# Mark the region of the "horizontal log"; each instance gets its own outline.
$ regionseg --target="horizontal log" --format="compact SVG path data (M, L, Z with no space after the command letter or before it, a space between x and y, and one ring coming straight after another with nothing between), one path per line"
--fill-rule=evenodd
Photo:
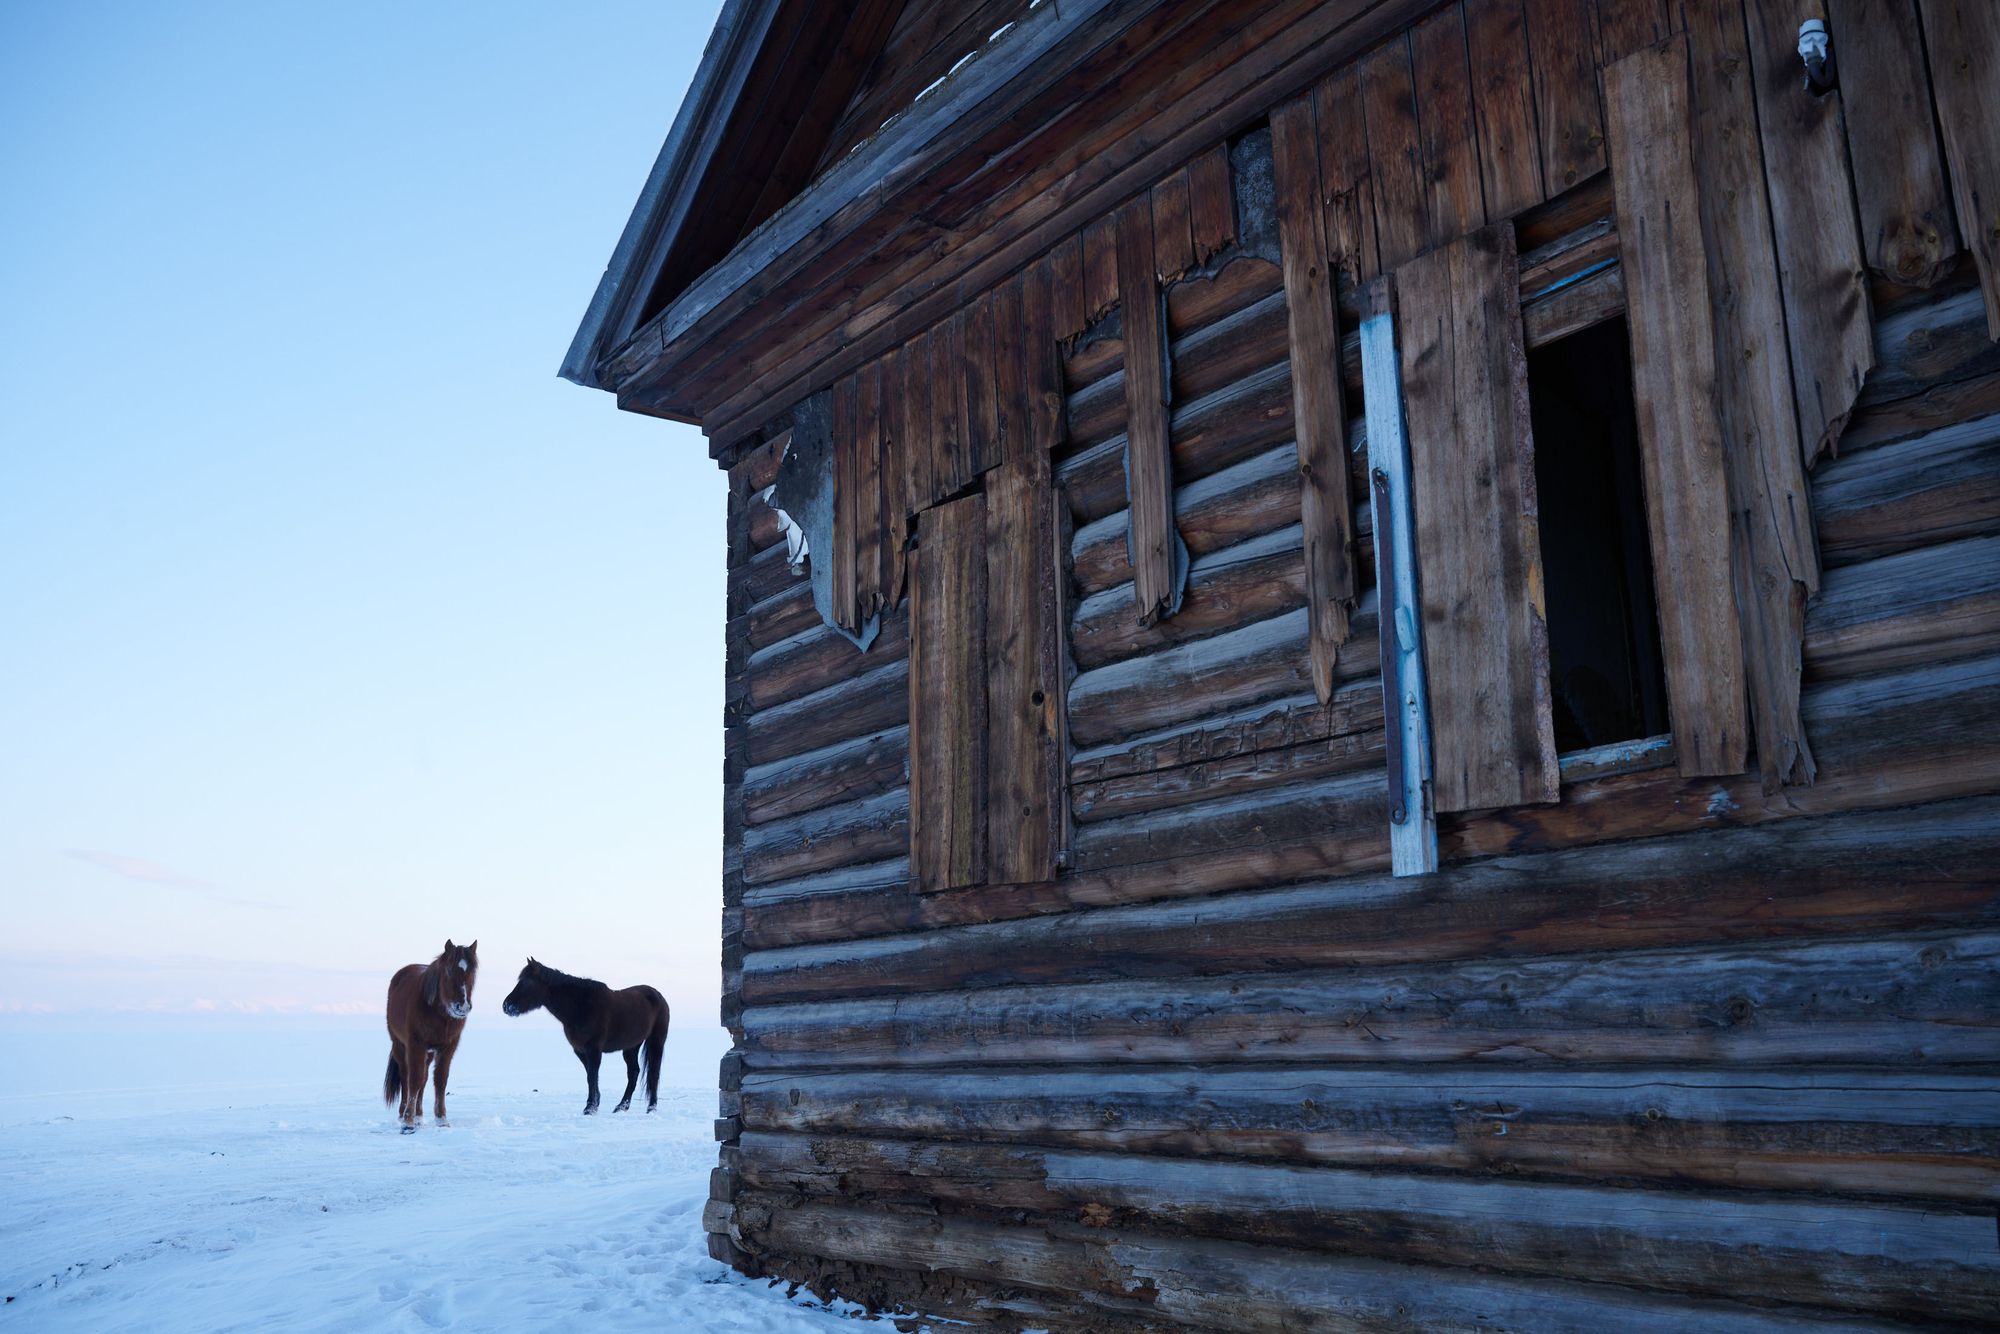
M730 571L728 575L729 606L750 609L798 585L805 585L808 577L804 567L795 575L787 562L785 547L781 545L758 551L746 564Z
M763 765L908 724L908 661L904 656L886 661L874 671L752 715L748 725L748 763L753 766Z
M908 993L897 978L874 990L899 993L819 1002L766 1003L800 982L748 955L743 982L744 1050L748 1069L890 1067L974 1064L1165 1062L1492 1062L1545 1065L1643 1064L1924 1066L1991 1065L2000 1059L2000 933L1937 934L1754 947L1713 943L1718 933L1700 923L1678 923L1681 935L1708 939L1700 949L1625 949L1610 959L1580 942L1632 936L1564 921L1547 947L1579 952L1531 957L1460 957L1447 962L1346 967L1300 972L1255 972L1062 984L1012 985L1052 971L1047 964L990 956L962 970L988 990ZM1824 915L1826 898L1858 891L1847 878L1832 887L1822 880L1793 895ZM1932 920L1955 915L1905 903L1904 914ZM1983 918L1991 926L1996 889L1986 889ZM1184 950L1201 949L1199 933L1179 937ZM1954 876L1977 875L1962 852Z
M818 809L747 829L744 835L743 873L746 884L755 885L791 879L834 868L880 861L908 851L910 834L908 787L900 786L866 799Z
M1978 797L1944 806L1762 825L1507 857L1449 868L1420 879L1375 875L1349 881L1245 892L1221 900L1139 904L1063 915L973 924L860 941L763 948L754 939L745 960L745 1003L934 992L1031 983L1105 981L1271 970L1397 965L1578 951L1675 948L1806 935L1834 937L1990 922L2000 915L2000 884L1974 870L2000 834L2000 797Z
M852 1205L937 1204L993 1220L1002 1211L1023 1211L1092 1228L1126 1227L1446 1267L1620 1284L1679 1294L1778 1301L1864 1313L1960 1320L2000 1315L2000 1258L1989 1217L1842 1200L1759 1199L1174 1158L1017 1146L748 1132L733 1159L748 1188Z
M1078 874L1195 858L1236 848L1280 846L1290 842L1316 839L1327 831L1341 831L1343 845L1352 851L1357 869L1374 863L1378 842L1387 843L1388 818L1386 785L1378 765L1359 772L1350 764L1324 776L1310 776L1281 785L1244 785L1234 795L1213 797L1194 806L1175 805L1080 825L1072 837L1070 864Z
M1305 566L1302 532L1295 524L1193 559L1182 606L1174 616L1145 627L1131 613L1132 593L1124 583L1082 600L1076 605L1070 635L1073 660L1081 672L1249 625L1305 606ZM1357 544L1353 557L1365 589L1373 581L1372 511L1365 505L1350 517L1365 539ZM1342 652L1372 657L1374 645L1365 641Z
M1981 536L1926 547L1827 572L1819 595L1807 610L1805 666L1808 678L1826 678L1915 666L2000 650L2000 536Z
M1822 557L1827 566L1844 565L1962 538L2000 532L2000 413L1944 426L1886 448L1851 453L1821 463L1813 475L1813 502Z
M1072 808L1079 822L1106 819L1278 786L1309 777L1332 775L1381 764L1384 744L1379 683L1364 680L1341 688L1324 707L1310 694L1150 736L1129 747L1087 752L1070 766Z
M1841 451L1844 455L1907 439L2000 412L2000 372L1967 380L1942 382L1906 397L1856 409L1841 437Z
M911 877L907 853L882 861L841 867L791 879L746 888L743 895L743 904L771 904L819 895L860 891L907 890Z
M784 540L782 524L777 512L758 494L753 494L746 503L746 522L752 551L758 551L781 544Z
M1723 1303L1666 1300L1605 1285L1514 1278L1219 1241L1163 1237L1110 1229L1074 1229L1055 1235L1039 1223L1018 1226L916 1213L898 1214L751 1192L737 1201L737 1222L759 1250L923 1274L910 1280L918 1301L938 1290L931 1276L940 1271L986 1284L1039 1289L1070 1324L1100 1328L1107 1315L1157 1329L1162 1323L1256 1334L1307 1329L1628 1331L1632 1334L1662 1334L1696 1328L1723 1334L1858 1328L1823 1316L1789 1316Z
M749 607L738 619L749 647L754 651L791 637L822 622L812 597L810 582L802 578L788 581L778 592ZM732 633L737 629L736 622L731 622Z
M1624 272L1621 266L1614 264L1547 293L1521 309L1522 330L1525 346L1531 350L1625 314Z
M1071 684L1069 721L1072 739L1078 746L1093 747L1208 716L1296 694L1312 689L1306 610L1302 608L1140 658L1127 658L1078 675ZM1336 662L1336 678L1346 680L1375 673L1378 664L1370 650L1375 640L1377 598L1372 588L1361 597L1350 623L1349 645Z
M1766 794L1756 774L1724 779L1683 779L1670 768L1564 783L1559 804L1456 816L1440 822L1441 849L1449 861L1916 804L2000 791L2000 657L1815 685L1803 692L1803 711L1822 767L1816 785ZM850 939L1173 898L1206 895L1388 868L1385 834L1372 830L1326 832L1318 837L1066 878L1044 885L995 887L920 896L864 891L746 913L745 942L755 949Z
M1176 526L1193 559L1300 522L1300 489L1295 445L1290 441L1176 489L1174 504ZM1084 598L1129 581L1131 577L1127 543L1127 511L1122 509L1075 532L1071 550L1071 577L1076 593Z
M908 653L908 613L906 604L881 614L877 635L865 651L833 627L818 621L796 636L751 653L746 670L749 703L753 710L767 709L880 669L883 662Z
M1172 475L1185 481L1202 477L1292 438L1290 367L1282 361L1206 398L1174 406L1170 419ZM1062 461L1057 472L1079 526L1125 508L1124 438L1121 434Z
M741 1080L745 1131L896 1136L927 1141L1009 1142L1101 1151L1271 1160L1316 1165L1778 1190L1985 1203L2000 1191L2000 1077L1939 1073L1802 1072L1776 1069L1597 1072L1445 1065L1402 1068L1035 1067L974 1070L751 1072Z
M1923 393L1945 383L1973 379L2000 371L2000 344L1988 339L1984 301L1969 272L1962 270L1957 280L1939 284L1926 299L1877 320L1874 326L1875 367L1868 374L1856 404L1862 408Z
M746 823L755 826L841 802L873 796L907 781L907 727L898 727L785 761L753 767L745 775L741 794Z

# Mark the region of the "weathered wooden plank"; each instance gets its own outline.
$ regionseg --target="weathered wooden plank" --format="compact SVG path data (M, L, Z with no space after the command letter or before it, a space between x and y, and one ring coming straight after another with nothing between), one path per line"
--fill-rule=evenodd
M1236 239L1234 204L1227 143L1219 143L1194 158L1188 167L1190 227L1194 264L1204 264Z
M835 382L832 395L833 509L830 550L825 553L831 576L831 613L833 624L853 635L859 632L862 622L856 578L861 479L859 429L857 406L859 391L856 376L847 376Z
M1391 279L1381 279L1364 293L1361 337L1369 422L1370 499L1380 605L1386 609L1378 639L1385 732L1392 871L1399 876L1427 874L1437 867L1437 841L1432 799L1433 765L1428 679L1421 633L1411 455L1405 428Z
M1988 1076L1940 1073L1804 1073L1783 1069L1604 1073L1427 1065L1421 1068L1082 1069L1065 1067L975 1071L749 1072L741 1080L745 1131L900 1135L935 1141L1010 1142L1079 1149L1481 1174L1627 1180L1981 1202L2000 1186L2000 1082Z
M895 409L901 413L901 428L904 445L905 487L901 504L906 536L909 520L931 504L936 494L934 468L936 419L932 404L932 378L930 362L930 339L922 334L903 345L899 363L902 374L900 392L892 396Z
M1535 120L1534 86L1528 51L1522 0L1465 0L1466 43L1472 54L1472 98L1476 119L1477 146L1486 216L1495 221L1508 219L1544 201L1542 161Z
M1713 308L1716 401L1728 486L1735 595L1760 767L1768 785L1811 781L1815 767L1798 709L1804 606L1820 587L1810 499L1792 404L1784 315L1740 4L1735 0L1690 0L1684 7L1691 75L1693 159L1699 190L1699 214Z
M994 292L989 290L970 303L964 312L962 324L963 336L962 370L967 448L967 482L998 464L1002 451L999 391L997 373Z
M1738 1306L1623 1293L1616 1286L1522 1279L1196 1238L1160 1237L1122 1229L1065 1229L1055 1234L1044 1224L1012 1225L921 1213L895 1214L811 1201L793 1207L786 1197L762 1193L740 1197L735 1223L760 1251L819 1256L866 1276L872 1292L896 1293L894 1269L910 1271L902 1299L957 1312L955 1288L935 1282L939 1272L1006 1288L1039 1290L1044 1299L1026 1307L1033 1325L1103 1329L1126 1321L1145 1329L1171 1325L1269 1334L1300 1329L1473 1329L1478 1328L1615 1329L1652 1334L1698 1327L1728 1334L1859 1327L1820 1318L1823 1323ZM964 1317L990 1315L988 1303L962 1303Z
M1605 169L1605 123L1598 97L1596 15L1593 0L1524 0L1544 181L1548 196L1559 195Z
M1130 551L1139 619L1145 625L1173 615L1180 605L1188 561L1173 522L1173 475L1169 449L1169 387L1166 366L1167 347L1161 314L1149 200L1143 196L1122 206L1116 215L1116 264L1126 352L1124 383L1127 418L1126 479L1131 520Z
M1925 294L1930 299L1882 316L1874 328L1877 364L1859 401L1861 409L1907 399L1917 399L1904 418L1918 420L1913 430L1993 410L1979 403L1993 388L1964 382L2000 379L2000 346L1987 336L1984 303L1980 292L1962 281L1972 275L1963 272L1941 282Z
M1500 223L1397 270L1397 320L1416 533L1417 566L1432 742L1435 810L1445 812L1555 800L1558 778L1549 692L1547 630L1541 607L1540 544L1512 227Z
M985 703L986 558L986 496L976 494L929 509L920 524L910 661L911 855L919 888L928 891L981 883L985 879L987 725Z
M1086 325L1100 319L1119 303L1120 296L1116 214L1106 214L1083 229L1081 236L1085 300L1084 311Z
M1566 784L1559 806L1528 806L1439 822L1444 858L1482 857L1917 804L2000 790L2000 659L1988 657L1812 686L1805 691L1805 721L1821 742L1816 786L1767 795L1755 775L1728 779L1683 778L1670 767ZM759 948L930 929L959 923L1022 918L1076 909L1226 892L1389 868L1389 847L1371 825L1361 823L1329 836L1265 839L1262 847L1229 847L1218 853L1064 878L1052 886L925 896L853 893L746 915L745 939ZM1310 690L1299 672L1286 687L1255 698L1287 698ZM1362 893L1369 882L1353 882L1337 894ZM1215 713L1243 702L1219 701Z
M852 555L857 627L880 615L884 600L884 550L890 539L885 514L882 465L884 450L882 381L879 363L870 362L855 373L855 439Z
M1151 208L1154 230L1156 276L1162 287L1180 278L1195 263L1190 215L1189 178L1185 168L1170 173L1153 186L1151 193Z
M1426 248L1432 237L1408 37L1400 35L1364 55L1357 65L1368 140L1369 180L1376 216L1375 228L1382 270L1393 270Z
M988 881L1001 884L1052 880L1058 865L1065 793L1060 709L1064 692L1057 656L1059 593L1054 565L1056 504L1046 452L1021 456L987 475L985 651L988 769L985 818Z
M1875 271L1904 285L1928 286L1946 271L1959 250L1932 110L1931 82L1913 0L1828 0L1828 15L1837 57L1841 101L1848 111L1843 120L1867 261Z
M1444 245L1486 222L1476 138L1464 16L1460 4L1448 4L1410 29L1410 48L1427 198L1430 246Z
M1026 270L1023 289L1021 368L1026 419L1020 445L1023 453L1036 455L1044 459L1063 442L1066 433L1065 410L1059 347L1061 337L1057 311L1060 300L1056 287L1059 277L1056 265L1046 257Z
M998 287L991 296L994 331L993 379L996 403L997 434L994 467L1029 454L1029 407L1027 381L1028 332L1024 324L1026 273L1016 273Z
M1318 84L1313 93L1320 144L1321 179L1325 200L1325 231L1331 261L1350 289L1373 279L1381 270L1370 169L1369 148L1358 63L1344 64Z
M1679 27L1670 21L1669 11L1681 7L1662 0L1597 0L1598 64L1607 67L1645 47L1659 43Z
M1742 1295L1883 1316L1975 1319L2000 1310L2000 1263L1988 1219L1972 1212L1934 1212L1873 1202L1776 1200L1535 1183L1469 1182L1433 1176L1194 1160L1001 1144L925 1144L903 1139L746 1132L736 1163L749 1188L846 1203L944 1204L992 1219L1009 1210L1080 1222L1108 1215L1156 1228L1166 1225L1205 1237L1462 1268L1485 1267L1540 1277L1579 1279L1709 1296Z
M1345 428L1347 416L1341 393L1340 340L1333 305L1333 278L1325 234L1313 102L1310 94L1281 105L1271 115L1275 192L1288 319L1306 587L1313 679L1322 704L1331 698L1336 661L1346 640L1359 583L1354 561Z
M1052 248L1047 257L1054 270L1054 286L1056 331L1060 340L1066 341L1080 334L1089 321L1087 311L1087 292L1081 234L1066 237Z
M1854 189L1841 132L1839 98L1813 98L1803 91L1796 47L1800 14L1794 0L1745 0L1753 80L1782 286L1801 445L1806 467L1835 447L1873 360L1866 271L1856 219Z
M1975 260L1985 304L1989 337L2000 341L2000 125L1992 110L2000 101L2000 11L1980 0L1919 0L1938 122L1942 132L1960 233Z
M967 483L963 402L964 385L953 330L957 315L934 326L928 336L929 349L931 424L932 492L925 503L927 507L958 491Z
M1895 444L1830 460L1814 471L1813 498L1822 554L1830 565L1839 565L1962 538L2000 532L2000 413L1949 425Z
M1726 466L1715 402L1715 339L1691 148L1686 37L1639 52L1605 71L1607 118L1632 348L1634 385L1663 656L1678 762L1684 776L1742 772L1748 748L1743 649L1734 606Z

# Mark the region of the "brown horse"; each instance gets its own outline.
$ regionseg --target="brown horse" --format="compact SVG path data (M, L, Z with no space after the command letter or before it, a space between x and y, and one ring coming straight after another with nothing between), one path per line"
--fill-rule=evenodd
M584 1115L595 1114L599 1105L599 1068L602 1055L608 1050L623 1051L628 1073L627 1088L613 1113L628 1110L638 1080L643 1050L648 1113L655 1109L662 1056L670 1020L669 1007L657 989L642 985L615 990L598 981L569 975L529 959L502 1007L505 1014L515 1017L545 1006L561 1023L567 1040L587 1072L588 1094Z
M451 1063L472 1005L472 992L478 967L477 942L461 948L448 939L441 954L428 965L410 964L395 972L388 987L387 1026L392 1043L383 1089L386 1102L400 1100L399 1114L403 1134L414 1133L421 1119L423 1096L431 1059L435 1058L435 1117L439 1125L446 1125L446 1089Z

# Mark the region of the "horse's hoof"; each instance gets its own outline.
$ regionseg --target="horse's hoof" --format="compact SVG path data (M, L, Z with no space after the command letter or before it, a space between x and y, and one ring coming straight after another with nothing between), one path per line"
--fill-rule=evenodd
M417 1126L409 1124L404 1124L401 1128L400 1133L406 1135L417 1133Z

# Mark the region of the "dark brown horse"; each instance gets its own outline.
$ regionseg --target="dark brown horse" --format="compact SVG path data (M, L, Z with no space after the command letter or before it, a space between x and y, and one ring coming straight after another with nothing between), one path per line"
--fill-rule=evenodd
M448 939L441 954L428 965L410 964L395 972L388 987L387 1026L392 1043L384 1085L385 1102L400 1099L399 1115L403 1134L414 1133L421 1119L423 1095L431 1061L435 1057L435 1118L440 1125L446 1124L446 1089L450 1066L472 1004L472 992L478 967L477 942L461 948Z
M515 1017L545 1006L562 1025L565 1035L587 1074L588 1094L584 1115L595 1114L599 1105L599 1068L602 1055L609 1050L623 1051L629 1079L625 1090L613 1113L628 1109L639 1077L642 1050L646 1078L647 1112L655 1110L662 1056L670 1020L669 1007L657 989L643 985L614 990L602 982L569 975L529 959L502 1007L505 1014Z

